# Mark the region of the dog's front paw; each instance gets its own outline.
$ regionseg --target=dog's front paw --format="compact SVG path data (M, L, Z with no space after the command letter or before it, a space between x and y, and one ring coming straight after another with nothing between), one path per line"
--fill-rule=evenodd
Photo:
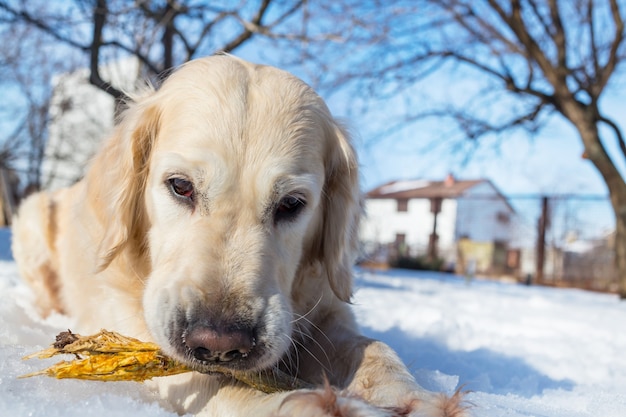
M355 396L345 395L328 386L322 389L307 391L298 391L286 397L280 407L277 417L394 417L398 415L395 412L378 408L369 404Z
M421 393L407 396L401 401L402 405L396 408L396 415L400 416L415 417L470 417L468 411L470 406L465 400L465 393L459 390L451 396L431 393L427 395Z
M421 391L403 395L396 398L393 405L386 404L378 406L368 402L357 395L335 389L327 384L323 389L297 391L289 395L283 400L276 417L429 417L470 417L468 411L470 406L465 400L465 393L459 390L451 396L439 393L433 393Z

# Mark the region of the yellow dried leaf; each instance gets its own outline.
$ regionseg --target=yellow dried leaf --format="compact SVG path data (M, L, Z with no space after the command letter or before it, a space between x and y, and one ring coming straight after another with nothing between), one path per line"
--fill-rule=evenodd
M62 354L71 354L75 356L74 360L60 362L44 370L22 376L23 378L44 375L59 378L69 378L104 381L142 381L156 377L168 376L192 371L187 366L165 355L157 345L104 330L94 335L83 337L68 330L57 335L56 341L50 348L27 356L22 359L38 358L43 359ZM271 371L256 373L237 372L217 365L210 371L225 374L262 392L269 393L308 387L306 383L290 376L276 369Z
M76 360L60 362L44 370L23 376L26 377L46 375L58 378L68 378L110 381L142 381L156 377L178 374L191 371L188 367L163 354L158 346L152 343L144 342L112 332L103 330L96 335L84 337L75 334L70 331L59 334L55 343L48 349L25 357L24 359L38 358L42 359L61 354L72 354L76 356Z

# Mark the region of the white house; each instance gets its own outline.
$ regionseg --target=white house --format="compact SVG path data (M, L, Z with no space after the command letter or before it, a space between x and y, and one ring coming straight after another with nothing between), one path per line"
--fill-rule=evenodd
M42 170L42 187L51 190L71 185L82 177L86 166L93 155L99 148L102 139L108 135L114 126L115 103L113 97L89 83L90 72L88 68L82 68L72 72L61 74L53 79L53 92L49 109L50 123ZM128 58L102 66L100 72L103 78L128 92L136 91L136 85L141 73L141 67L136 59Z
M508 243L511 237L513 219L515 212L506 199L489 180L456 180L451 174L443 181L412 180L408 181L393 181L369 191L365 196L366 216L361 225L360 238L368 255L382 257L399 255L422 256L443 259L448 268L456 267L457 272L464 272L470 269L480 272L493 272L511 262L507 257Z

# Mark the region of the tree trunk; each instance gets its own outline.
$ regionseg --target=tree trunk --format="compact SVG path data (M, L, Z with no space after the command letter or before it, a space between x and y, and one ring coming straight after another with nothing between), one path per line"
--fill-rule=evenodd
M569 118L578 130L585 148L586 155L599 171L608 187L611 202L615 215L616 224L614 250L616 271L619 295L621 299L626 299L626 183L603 146L599 135L597 123L597 110L590 107L583 110L579 108Z
M619 295L621 299L626 300L626 195L621 195L620 198L621 203L617 203L617 208L616 208L616 203L614 203L614 209L616 212L616 225L615 246L616 266ZM613 195L611 200L614 200Z

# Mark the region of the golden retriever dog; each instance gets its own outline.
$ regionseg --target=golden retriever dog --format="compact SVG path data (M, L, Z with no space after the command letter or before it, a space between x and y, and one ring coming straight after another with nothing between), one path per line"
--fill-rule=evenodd
M361 208L356 157L346 132L331 116L322 99L302 81L280 70L223 55L191 61L173 73L158 90L137 98L130 104L113 134L93 160L83 180L58 192L35 194L24 201L14 225L14 252L21 274L37 294L42 315L56 310L75 318L78 332L89 333L104 328L158 343L165 352L198 371L155 380L159 390L177 412L216 416L466 416L461 393L449 397L422 389L389 346L360 335L349 305L352 288L352 271ZM237 370L256 372L276 368L320 388L265 394L209 371L215 363Z

